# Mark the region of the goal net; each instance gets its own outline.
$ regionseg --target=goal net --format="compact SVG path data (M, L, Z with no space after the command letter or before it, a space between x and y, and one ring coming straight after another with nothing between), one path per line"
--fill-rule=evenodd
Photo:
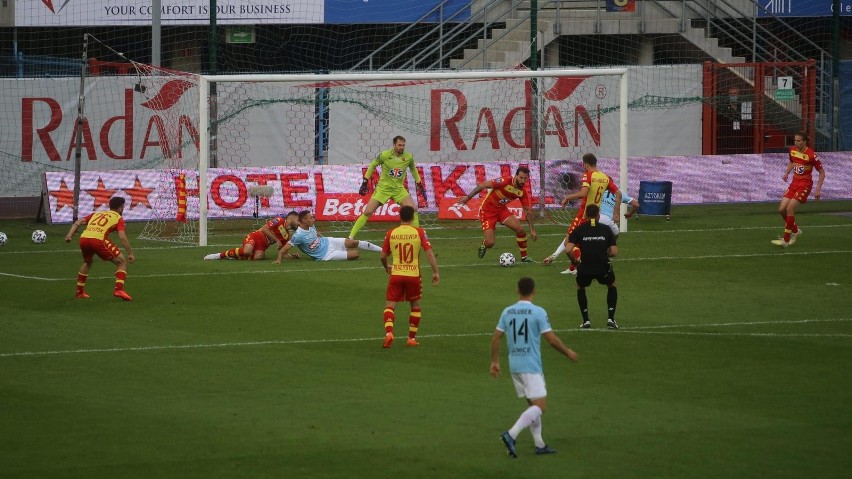
M200 128L199 180L190 180L209 201L189 203L188 217L200 219L199 242L204 243L210 220L251 216L258 204L263 216L277 215L290 210L312 209L335 230L347 231L369 198L356 194L366 167L382 151L391 148L393 137L405 137L407 151L412 152L427 195L417 195L411 173L406 179L409 192L416 197L423 224L433 225L456 199L467 194L480 182L512 173L521 165L531 168L531 193L537 214L555 214L561 222L569 215L557 205L567 192L576 190L582 170L579 159L588 151L610 160L607 173L626 183L626 122L628 90L625 69L580 69L574 70L342 74L312 75L231 75L199 77L200 124L210 124L208 129ZM272 197L250 198L250 187L273 185ZM393 207L376 212L367 227L387 227L377 221L390 217Z

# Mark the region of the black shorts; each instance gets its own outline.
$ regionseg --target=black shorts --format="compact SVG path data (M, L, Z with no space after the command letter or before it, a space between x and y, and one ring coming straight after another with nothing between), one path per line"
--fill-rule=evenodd
M583 273L578 270L576 278L576 284L579 286L584 288L590 286L593 280L597 280L601 284L609 286L614 283L616 279L614 271L610 265L609 271L602 275L592 275Z

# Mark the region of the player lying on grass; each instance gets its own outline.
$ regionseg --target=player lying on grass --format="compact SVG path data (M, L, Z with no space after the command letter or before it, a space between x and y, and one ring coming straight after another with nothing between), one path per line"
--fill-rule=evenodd
M217 253L208 254L203 259L208 260L232 259L249 260L260 260L264 258L266 249L273 244L278 244L278 262L284 257L291 259L299 259L298 253L289 253L285 256L282 250L285 244L289 241L291 233L298 225L298 214L292 210L286 217L276 217L270 220L260 228L250 233L245 237L241 246Z
M303 210L298 215L298 227L288 243L280 250L279 257L273 264L280 264L282 255L289 254L290 249L294 246L299 247L305 254L318 261L353 260L359 258L359 249L377 252L381 252L381 248L373 243L345 238L325 237L318 233L315 227L316 218L309 210Z

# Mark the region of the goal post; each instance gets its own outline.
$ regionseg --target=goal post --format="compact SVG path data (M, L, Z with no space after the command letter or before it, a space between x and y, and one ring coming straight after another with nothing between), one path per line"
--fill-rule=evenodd
M629 70L625 68L586 68L578 69L303 74L260 74L204 75L198 76L199 136L198 198L222 198L242 195L240 182L275 183L277 193L268 199L264 214L270 216L294 209L320 208L315 202L319 194L344 196L356 192L364 169L378 153L391 147L392 138L400 134L407 139L406 150L412 152L428 193L425 199L416 194L410 174L407 185L421 212L421 222L428 226L437 220L441 203L469 192L477 183L511 172L521 164L531 166L533 192L539 214L548 213L561 223L571 220L557 205L566 192L578 190L579 164L584 153L591 152L611 162L601 169L618 179L621 190L627 189ZM219 204L198 201L198 244L207 245L211 219L227 218ZM212 142L216 142L217 167L209 165ZM349 231L349 220L332 220L341 231ZM209 92L216 83L216 106L212 108ZM533 142L541 146L537 158L531 158ZM233 217L245 217L246 211L234 209ZM213 124L218 137L210 137ZM246 177L237 169L251 170ZM571 167L572 172L555 171Z

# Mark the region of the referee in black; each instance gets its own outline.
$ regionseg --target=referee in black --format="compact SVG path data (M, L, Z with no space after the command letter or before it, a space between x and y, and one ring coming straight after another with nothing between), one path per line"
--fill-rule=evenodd
M615 315L617 300L617 290L615 282L615 276L610 259L618 254L615 235L609 227L598 222L600 215L600 209L598 205L591 204L586 206L585 213L586 222L575 228L569 236L565 251L570 253L576 245L582 252L580 260L573 259L573 255L568 255L570 260L577 265L577 299L583 320L580 328L587 329L591 327L588 310L588 302L585 288L591 284L593 279L608 287L607 299L608 315L607 328L612 329L619 329L615 319Z

